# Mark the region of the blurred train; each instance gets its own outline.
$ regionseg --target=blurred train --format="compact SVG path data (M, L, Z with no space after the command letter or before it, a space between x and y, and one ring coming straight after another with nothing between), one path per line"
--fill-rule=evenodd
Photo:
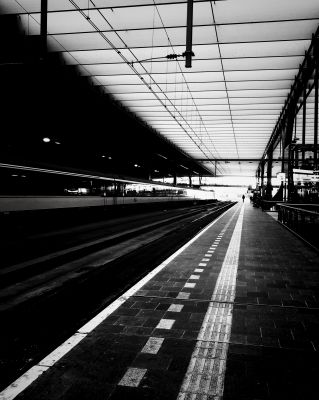
M171 185L161 184L108 176L91 175L86 173L70 172L5 164L0 164L0 213L10 213L16 211L43 210L75 208L120 206L155 203L185 203L210 202L215 200L215 192L191 188L177 187Z

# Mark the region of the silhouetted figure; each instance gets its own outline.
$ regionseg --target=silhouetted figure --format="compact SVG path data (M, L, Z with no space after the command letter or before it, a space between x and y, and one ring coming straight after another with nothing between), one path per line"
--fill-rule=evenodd
M245 197L244 193L242 196L243 201L244 203Z

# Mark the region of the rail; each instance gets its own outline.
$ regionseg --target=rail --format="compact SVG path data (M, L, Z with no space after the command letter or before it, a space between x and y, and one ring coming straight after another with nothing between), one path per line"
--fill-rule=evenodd
M306 209L310 205L296 205L278 204L278 221L291 230L303 239L309 243L319 251L319 234L318 236L319 228L319 206L312 206L313 210Z
M131 239L141 234L148 233L162 227L185 220L190 217L195 216L199 213L207 211L207 205L197 207L185 212L185 210L177 215L173 216L123 231L96 239L92 241L79 244L69 248L57 251L53 253L3 268L0 271L0 288L13 282L21 280L59 266L86 256L90 254ZM230 202L226 202L213 206L204 216L212 215L217 216L231 207L236 203Z

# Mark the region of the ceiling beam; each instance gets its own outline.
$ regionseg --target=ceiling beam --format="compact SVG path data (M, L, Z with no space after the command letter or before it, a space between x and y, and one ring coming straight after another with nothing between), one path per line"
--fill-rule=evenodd
M262 161L266 158L269 151L272 151L281 139L283 133L286 129L292 134L293 123L298 109L298 100L302 97L302 93L305 87L309 86L309 83L312 79L313 72L315 68L315 48L317 48L319 41L319 26L312 38L311 43L308 50L305 54L303 62L300 66L298 73L294 78L294 82L288 95L276 124L274 128L271 136L267 144L260 162L259 168L261 168ZM285 143L283 145L287 144L289 143Z

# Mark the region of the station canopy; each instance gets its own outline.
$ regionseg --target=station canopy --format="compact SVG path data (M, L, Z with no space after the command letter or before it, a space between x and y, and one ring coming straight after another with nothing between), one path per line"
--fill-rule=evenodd
M192 68L185 68L185 61L187 0L48 0L48 39L49 51L62 53L66 64L77 65L81 74L90 77L92 83L113 96L166 138L216 175L253 176L281 111L319 20L319 0L222 0L218 1L194 0L193 13L193 49ZM40 35L41 0L1 0L2 12L19 14L26 35Z

